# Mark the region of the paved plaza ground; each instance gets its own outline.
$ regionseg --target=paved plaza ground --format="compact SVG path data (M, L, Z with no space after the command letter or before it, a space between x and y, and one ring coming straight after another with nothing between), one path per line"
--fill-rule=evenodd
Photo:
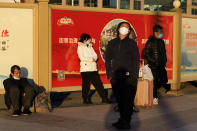
M0 131L64 131L116 131L116 129L110 124L118 120L119 114L113 111L113 104L99 104L99 100L95 94L93 99L94 105L85 105L81 104L80 94L76 92L73 93L60 93L62 95L52 94L52 103L54 108L52 112L38 113L34 113L30 116L26 116L12 117L9 112L3 109L0 110ZM191 83L185 83L182 87L183 95L179 96L170 96L163 94L160 99L159 105L153 107L148 109L144 108L140 108L140 112L134 114L132 118L131 125L131 130L136 131L197 131L197 88L195 85L191 85Z

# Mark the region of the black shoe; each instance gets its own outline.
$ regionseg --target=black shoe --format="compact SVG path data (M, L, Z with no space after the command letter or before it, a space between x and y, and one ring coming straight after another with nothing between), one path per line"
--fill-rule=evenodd
M112 126L116 127L118 129L130 129L131 127L129 123L120 119L119 118L118 122L113 123Z
M20 114L21 114L19 110L15 110L12 114L12 116L17 117L15 116L20 116Z
M117 129L130 129L131 128L130 124L122 124L120 123L115 126Z
M133 112L138 113L139 111L139 109L135 107L133 107Z
M29 109L25 109L23 112L23 115L29 115L33 113L29 110Z
M116 112L119 112L120 111L118 105L117 105L112 109Z
M87 103L89 104L93 104L92 100L90 99L92 98L88 98Z
M83 104L94 104L90 101L83 101Z
M116 127L120 122L121 121L116 121L118 122L112 123L112 126Z

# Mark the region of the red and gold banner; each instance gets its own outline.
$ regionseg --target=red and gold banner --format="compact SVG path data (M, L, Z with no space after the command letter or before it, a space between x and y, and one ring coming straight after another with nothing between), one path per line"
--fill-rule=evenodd
M124 21L129 22L133 29L130 37L137 40L140 53L144 47L148 37L152 35L152 28L155 24L159 24L163 27L164 31L164 35L163 39L165 40L167 52L167 56L168 62L167 61L168 78L172 80L173 44L173 16L163 16L145 15L133 14L111 13L99 12L81 11L59 10L52 10L52 87L79 86L81 85L81 78L79 70L80 66L78 57L77 52L77 43L79 40L81 34L84 33L90 34L92 41L93 46L99 58L97 64L100 75L102 80L105 84L110 82L106 79L105 69L104 58L106 46L108 43L108 41L116 37L116 28L118 23Z

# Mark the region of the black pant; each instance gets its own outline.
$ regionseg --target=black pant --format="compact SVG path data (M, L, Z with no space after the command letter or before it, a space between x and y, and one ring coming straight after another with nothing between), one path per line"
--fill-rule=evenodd
M9 109L11 105L13 106L13 110L20 110L23 105L24 107L24 109L28 109L32 106L34 97L35 97L35 93L33 87L27 86L23 89L25 90L20 89L18 86L13 86L11 87L6 91L5 96L5 103L8 108ZM25 97L24 95L25 92Z
M125 122L129 124L131 120L131 116L133 112L134 100L136 92L137 86L137 79L132 77L133 76L126 76L121 78L113 77L111 80L112 88L113 92L118 104L118 106L120 113L120 121L121 121Z
M154 98L158 98L158 95L157 90L162 86L168 90L170 89L170 85L166 83L169 81L168 80L167 76L167 72L164 66L163 68L159 69L151 69L153 76L154 80L153 81L154 85L153 92L153 96Z
M84 102L87 102L88 96L90 89L90 83L92 83L99 95L102 99L102 101L106 101L107 98L106 97L104 93L104 87L102 81L101 82L100 77L97 71L93 71L95 72L81 72L82 80L82 97Z

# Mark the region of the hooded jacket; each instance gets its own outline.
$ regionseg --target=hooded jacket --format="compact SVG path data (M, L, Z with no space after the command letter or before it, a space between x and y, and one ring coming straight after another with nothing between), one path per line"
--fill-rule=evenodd
M107 45L105 61L106 71L108 79L109 79L115 76L115 77L121 75L129 75L137 79L138 78L139 70L139 65L140 59L139 50L137 44L135 40L129 38L129 36L128 36L123 39L122 40L118 37L110 41L108 45ZM120 75L119 73L120 71ZM124 74L125 73L127 74Z
M78 42L78 44L77 53L80 60L80 72L88 72L97 71L97 67L96 62L98 58L97 55L94 50L92 46L92 44L89 44L88 46L85 44L81 42Z

